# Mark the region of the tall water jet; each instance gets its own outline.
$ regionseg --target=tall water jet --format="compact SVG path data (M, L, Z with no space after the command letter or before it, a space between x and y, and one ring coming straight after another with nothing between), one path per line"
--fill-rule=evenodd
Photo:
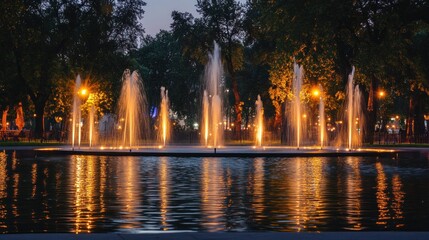
M160 129L160 135L163 146L166 146L169 136L170 127L169 114L169 105L168 90L165 89L165 87L161 87L161 96L160 117L160 126L159 131Z
M203 108L202 115L203 113L202 119L203 125L202 123L203 129L203 141L206 147L207 145L208 147L209 131L209 104L208 95L206 90L204 90L203 95Z
M77 75L77 77L75 81L75 84L73 93L73 97L72 118L72 130L71 128L72 136L72 148L76 147L76 143L80 148L81 140L81 100L79 95L80 95L81 80L80 75Z
M362 142L362 127L364 122L362 110L361 93L358 85L354 86L354 81L353 83L355 68L353 67L351 72L348 77L347 89L346 92L347 96L346 100L347 112L347 148L350 150L357 147L361 146Z
M256 113L256 146L262 147L263 133L263 121L264 113L263 104L261 100L260 95L258 95L255 103Z
M220 53L220 49L217 43L215 41L213 53L209 54L209 60L206 66L204 80L205 80L204 85L205 89L203 95L203 112L202 123L203 129L202 140L207 147L211 145L214 147L222 146L223 142L223 129L222 125L223 117L222 110L223 108L222 103L222 99L221 80L223 72L221 62Z
M293 97L291 110L292 114L292 119L291 123L293 128L294 128L296 141L296 146L299 150L302 139L302 120L301 122L302 115L302 109L300 96L302 87L303 77L303 67L298 65L299 64L294 63L294 74L292 84L292 89Z
M320 93L321 95L319 98L319 133L320 147L322 150L327 141L326 123L325 116L325 106L323 96L323 90L321 86L319 86Z
M94 129L95 121L95 106L93 105L92 104L89 110L89 143L89 147L92 147L94 143L95 137L95 127Z
M124 72L122 79L122 88L119 100L119 113L118 115L120 127L122 131L122 141L121 143L123 147L132 147L142 143L143 138L148 138L149 130L146 95L145 95L143 82L138 73L135 70L132 74L128 68Z

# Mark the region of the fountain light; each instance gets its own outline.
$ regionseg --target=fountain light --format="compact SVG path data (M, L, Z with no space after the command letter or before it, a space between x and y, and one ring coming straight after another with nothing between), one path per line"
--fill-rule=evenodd
M255 103L256 117L256 124L253 124L254 127L256 127L256 134L255 138L256 140L256 144L258 147L262 147L262 145L264 126L263 120L264 116L264 112L263 103L259 94ZM248 127L250 128L250 124Z
M78 91L79 96L80 95L83 96L87 96L89 93L88 89L84 87L82 88Z
M312 95L315 97L319 97L320 96L320 92L319 89L315 88L312 90Z

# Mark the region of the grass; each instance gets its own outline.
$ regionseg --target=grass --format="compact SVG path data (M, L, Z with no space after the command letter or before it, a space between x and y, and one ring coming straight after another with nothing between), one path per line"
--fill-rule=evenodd
M367 145L370 147L384 147L389 148L402 147L406 147L423 148L429 148L429 144L427 143L399 143L393 144L394 143L390 144L377 144Z
M45 142L41 143L40 141L18 141L20 142L14 141L3 141L5 142L0 142L0 146L60 146L65 144L54 141L55 142Z

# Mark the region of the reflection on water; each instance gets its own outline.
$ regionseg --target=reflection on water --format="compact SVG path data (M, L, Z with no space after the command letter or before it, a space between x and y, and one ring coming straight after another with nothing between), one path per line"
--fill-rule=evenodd
M169 180L168 163L169 159L165 157L161 157L159 163L160 161L159 174L159 181L160 201L161 223L161 227L163 231L165 231L169 230L167 222L168 218L167 219L168 213L169 201L168 196L169 198Z
M254 171L253 174L249 174L251 186L253 187L252 201L252 205L251 205L254 212L254 221L260 222L264 220L265 216L264 214L265 206L265 187L264 181L265 177L264 168L264 159L262 158L256 158L253 162L253 167Z
M360 163L359 158L353 157L346 157L346 166L349 170L346 176L346 194L347 198L346 202L347 208L347 222L350 226L349 230L363 230L362 226L361 205L362 183L360 168Z
M202 159L201 200L201 208L202 216L201 223L203 228L208 231L220 231L224 229L224 223L225 221L224 216L225 202L224 177L222 173L221 165L221 161L216 158L204 158Z
M207 231L327 231L350 230L429 230L427 223L429 216L429 169L427 162L356 157L332 158L201 158L73 156L31 159L18 157L13 153L0 152L0 229L1 233L20 232L71 232L78 233L101 232L130 232L184 230Z
M378 217L377 224L382 226L387 229L390 228L402 228L404 225L402 221L403 217L403 212L402 210L404 202L404 192L402 192L402 185L400 177L397 173L394 173L391 179L391 187L388 183L388 179L380 162L376 162L376 168L378 173L377 176L377 192L376 194L378 210Z

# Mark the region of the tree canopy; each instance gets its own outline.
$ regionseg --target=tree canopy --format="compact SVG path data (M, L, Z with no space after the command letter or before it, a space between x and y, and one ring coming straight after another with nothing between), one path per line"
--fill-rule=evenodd
M145 2L141 0L134 1L70 1L52 0L32 1L20 0L18 1L3 1L0 5L1 22L0 27L2 34L0 41L6 57L2 57L2 77L1 81L6 88L12 85L18 86L15 93L28 96L35 108L36 120L36 133L39 137L43 132L43 120L46 104L59 84L64 84L64 80L74 79L78 73L90 76L91 81L104 81L113 70L117 71L119 66L123 67L125 60L124 55L129 51L137 47L137 39L141 34L143 30L139 20L144 13L143 8Z

